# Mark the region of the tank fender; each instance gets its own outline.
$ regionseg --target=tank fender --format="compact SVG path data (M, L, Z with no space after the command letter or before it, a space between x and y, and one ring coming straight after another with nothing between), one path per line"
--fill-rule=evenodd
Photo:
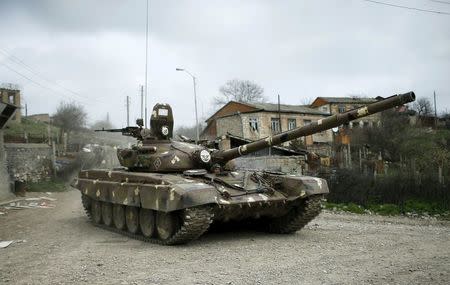
M325 179L315 177L292 174L280 175L270 174L271 177L277 186L276 189L281 191L290 196L296 196L305 197L313 195L321 194L325 194L329 193L329 189L327 183Z
M158 191L141 191L140 196L141 204L143 208L152 209L167 212L203 205L208 204L216 203L216 198L218 195L216 190L213 186L200 182L192 183L175 184L169 185L165 188Z

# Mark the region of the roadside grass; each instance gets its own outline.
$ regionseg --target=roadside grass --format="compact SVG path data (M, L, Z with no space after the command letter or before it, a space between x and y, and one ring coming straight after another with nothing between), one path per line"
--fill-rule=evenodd
M10 121L7 126L5 130L5 138L11 137L12 138L23 137L25 132L27 135L30 140L37 139L43 140L48 138L48 130L49 126L47 123L35 121L27 118L22 118L21 124L14 121ZM54 126L50 126L51 135L56 136L59 132L59 128Z
M342 211L354 213L359 214L367 214L374 213L379 215L388 216L404 215L411 216L434 216L446 220L450 220L450 211L439 206L439 204L435 202L429 202L417 200L408 200L401 206L393 204L370 204L366 207L352 203L338 203L326 202L324 205L325 209L336 211Z
M57 180L44 181L38 182L33 182L27 183L27 192L63 192L68 190L64 181L55 179Z

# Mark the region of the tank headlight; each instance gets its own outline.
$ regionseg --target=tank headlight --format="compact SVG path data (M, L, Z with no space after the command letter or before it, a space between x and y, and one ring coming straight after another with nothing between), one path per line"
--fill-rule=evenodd
M168 127L164 126L161 128L161 133L165 136L167 136L169 134L169 130Z
M207 150L202 150L200 153L200 157L201 161L205 163L209 163L211 159L211 155L210 154Z

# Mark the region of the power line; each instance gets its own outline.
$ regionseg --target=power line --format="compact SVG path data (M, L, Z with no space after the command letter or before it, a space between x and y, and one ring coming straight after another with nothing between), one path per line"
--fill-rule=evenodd
M429 1L439 3L450 5L450 2L446 1L432 0Z
M1 62L0 63L2 65L11 71L17 74L27 80L42 88L46 89L55 93L56 94L66 98L69 99L76 101L82 104L86 105L88 104L87 102L83 102L79 100L74 100L73 98L69 97L63 93L58 92L58 91L53 89L53 88L46 86L21 73L14 69L5 63Z
M30 72L37 76L41 79L52 85L55 85L68 92L82 99L94 100L100 103L104 103L96 98L90 98L86 96L84 96L79 93L69 89L58 83L57 81L48 79L35 69L30 66L24 62L24 61L8 52L4 49L0 48L0 52L7 56L7 59L16 64L18 64L22 66L28 70Z
M450 15L450 13L448 12L439 11L422 9L413 7L399 5L382 2L378 1L370 0L363 0L361 1L369 2L382 5L399 8L418 11L444 15Z

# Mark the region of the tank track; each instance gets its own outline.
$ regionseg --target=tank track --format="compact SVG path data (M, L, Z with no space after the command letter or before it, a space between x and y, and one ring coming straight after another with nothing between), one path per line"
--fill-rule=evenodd
M187 243L198 238L207 231L210 225L213 221L214 214L212 208L208 206L203 207L189 208L183 210L182 217L182 223L179 229L167 240L163 240L153 237L146 237L140 234L134 234L127 231L118 229L113 226L107 226L103 224L98 224L93 221L90 208L90 203L89 198L84 195L82 197L82 203L89 220L97 227L113 232L121 234L134 239L155 244L166 245L175 245Z
M301 229L312 220L319 215L322 209L322 201L325 197L322 195L313 195L304 200L304 204L298 206L294 208L287 214L283 216L276 218L270 219L265 230L271 233L286 234L292 234Z

